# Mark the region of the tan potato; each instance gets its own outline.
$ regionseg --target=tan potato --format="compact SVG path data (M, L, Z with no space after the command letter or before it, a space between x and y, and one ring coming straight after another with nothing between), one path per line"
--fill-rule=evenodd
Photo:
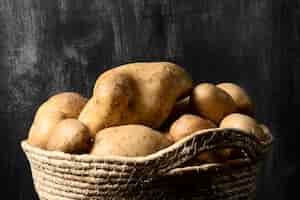
M202 163L221 163L226 162L229 158L231 154L232 150L233 149L227 148L219 150L212 150L201 152L197 157L201 164Z
M200 117L196 115L188 114L184 114L186 115L183 115L172 124L169 134L167 134L167 139L168 137L171 141L176 142L187 136L188 136L198 131L206 129L216 128L217 126L212 122L206 119ZM227 148L225 149L217 150L213 150L202 152L197 156L198 160L201 163L217 163L224 162L229 158L231 151L231 149Z
M61 112L45 112L41 117L37 118L36 118L29 131L28 142L28 143L32 145L40 148L45 149L50 135L52 130L56 125L58 123L66 118L65 114Z
M236 112L237 108L235 103L231 96L221 89L212 84L208 83L204 83L197 85L193 90L191 97L191 101L192 107L196 110L198 114L216 123L217 124L227 115Z
M220 124L220 128L230 128L239 129L247 133L255 135L257 138L261 140L264 139L264 135L263 131L257 123L257 121L251 117L246 115L237 113L233 113L225 117Z
M267 125L263 124L261 124L259 125L262 130L264 134L263 138L261 139L266 140L267 140L271 134L271 132Z
M77 118L81 110L87 102L87 99L79 94L74 92L63 92L55 95L51 97L40 106L36 113L34 118L33 123L29 131L28 143L34 146L45 149L48 140L50 135L50 133L54 126L61 121L67 118Z
M142 124L154 128L159 128L169 115L177 99L187 94L192 87L192 80L182 68L172 63L164 62L152 62L148 63L133 63L124 65L111 69L99 76L95 84L92 98L89 103L85 106L78 119L86 124L93 136L100 130L108 127L129 124Z
M190 104L190 98L189 96L177 101L172 109L170 114L168 117L159 129L159 131L166 132L168 132L170 127L172 123L178 119L181 115L191 113Z
M233 99L237 107L238 112L250 115L253 115L254 111L254 105L250 97L245 90L236 84L232 83L221 83L216 86L219 88L220 88L229 94Z
M49 137L48 142L46 148L48 150L55 151L59 151L67 153L87 153L90 149L92 144L90 139L90 135L88 129L83 123L76 119L66 119L62 121L61 121L53 128Z
M38 110L35 117L37 118L41 115L43 115L43 113L51 111L52 112L58 111L64 113L67 118L77 118L85 105L87 103L88 99L75 92L64 92L53 95L47 101L42 104Z
M195 115L189 114L184 114L174 122L171 126L169 133L171 138L176 142L185 137L188 136L197 131L205 129L215 128L217 127L214 123L210 121Z
M92 155L103 156L113 156L111 155L119 156L134 157L145 156L156 152L170 145L172 143L164 137L161 133L155 130L145 126L141 125L125 125L121 126L117 126L104 129L98 132L96 135L95 141L91 153Z

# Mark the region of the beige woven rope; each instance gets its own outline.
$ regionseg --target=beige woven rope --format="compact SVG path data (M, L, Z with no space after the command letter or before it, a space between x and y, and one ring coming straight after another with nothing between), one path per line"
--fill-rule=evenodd
M146 157L123 157L111 156L102 158L90 155L73 155L60 152L52 152L39 149L31 146L25 141L22 142L22 147L28 159L30 164L35 188L40 198L46 200L81 200L124 199L128 200L133 199L141 199L145 200L150 199L214 199L227 200L246 199L254 199L256 191L256 179L259 166L272 144L272 136L266 141L262 143L253 136L234 129L220 129L219 128L198 132L167 148ZM247 157L236 164L214 164L195 166L184 166L187 162L203 151L211 149L223 148L230 147L241 148L246 153Z

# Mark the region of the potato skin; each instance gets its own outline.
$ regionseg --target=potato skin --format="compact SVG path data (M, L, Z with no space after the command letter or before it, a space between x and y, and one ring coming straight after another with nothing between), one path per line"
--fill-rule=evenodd
M169 115L177 99L183 95L187 94L192 88L192 80L182 68L172 63L166 62L150 62L148 63L131 63L114 68L100 75L95 84L92 98L95 103L89 103L84 108L79 117L79 120L86 124L89 128L93 137L100 130L108 127L129 124L140 124L154 128L159 128Z
M227 115L236 111L238 109L237 108L231 96L224 91L212 84L208 83L203 83L199 84L193 89L191 97L191 104L194 109L199 115L204 117L216 123L217 124Z
M66 118L65 114L61 112L46 112L44 113L34 120L34 122L29 130L28 143L36 147L40 148L45 149L52 130L56 125L58 123Z
M214 123L210 121L200 117L196 115L189 114L185 114L180 117L172 124L169 132L170 138L172 138L174 142L176 142L183 138L188 136L192 134L197 131L206 129L215 128L217 127Z
M124 125L122 126L117 126L104 129L98 132L96 135L94 144L90 154L100 156L120 156L133 157L146 156L156 152L172 144L171 142L164 137L161 133L155 130L145 126L141 125Z
M262 128L259 125L255 119L251 117L244 114L237 113L233 113L225 117L220 124L220 128L232 128L239 129L247 133L255 135L258 139L263 140L265 137L265 135Z
M77 118L82 109L86 103L88 99L75 92L62 92L52 96L40 106L35 114L33 122L29 131L28 139L28 143L32 145L40 148L45 149L50 135L51 131L56 124L63 120L67 118Z
M182 115L187 114L191 114L192 112L191 108L190 107L190 97L188 96L184 98L177 101L176 102L171 111L171 112L160 128L157 130L164 132L169 132L169 130L171 126L174 122L175 121Z
M201 130L213 128L217 128L217 127L214 123L209 120L203 118L196 115L190 114L184 114L173 123L167 136L171 141L176 142L187 136L188 136L196 132ZM231 149L227 148L226 149L214 150L213 150L202 152L197 156L197 162L204 163L216 163L225 162L229 157L231 153Z
M83 123L76 119L67 119L60 121L52 130L47 143L46 149L52 151L59 151L67 153L76 153L80 154L82 153L86 153L90 150L92 142L91 143L90 134L88 130L88 129Z
M221 89L228 93L233 99L235 103L237 106L237 111L248 115L253 115L254 111L254 106L253 102L250 97L245 90L236 84L232 83L230 83L224 82L226 83L221 83L217 85L216 86Z
M48 111L55 112L61 112L65 114L66 118L77 118L85 105L87 102L89 100L78 93L74 92L62 92L56 94L52 96L45 102L40 106L37 112L35 117L38 118L44 114L46 112L50 112Z

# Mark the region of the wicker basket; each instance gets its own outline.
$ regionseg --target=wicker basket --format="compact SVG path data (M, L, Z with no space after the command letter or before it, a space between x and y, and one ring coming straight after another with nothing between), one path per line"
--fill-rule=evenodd
M41 200L73 200L128 199L172 199L170 200L179 199L197 200L208 199L232 200L239 199L255 199L256 189L256 177L261 164L272 143L272 136L270 135L268 140L264 142L260 142L253 136L234 129L221 129L217 128L196 133L171 146L156 153L145 157L128 158L122 157L108 157L104 158L88 155L73 155L60 152L51 152L39 149L31 146L24 141L22 143L22 147L30 163L35 188ZM233 147L242 149L246 156L241 160L224 164L205 164L197 166L191 166L187 165L198 153L207 150L220 148Z

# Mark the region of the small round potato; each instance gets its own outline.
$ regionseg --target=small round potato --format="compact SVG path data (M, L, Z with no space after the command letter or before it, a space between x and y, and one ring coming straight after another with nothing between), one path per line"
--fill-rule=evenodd
M171 138L176 142L185 137L188 136L197 131L205 129L216 128L217 126L212 122L206 119L200 117L196 115L188 114L184 114L174 122L171 126L169 133Z
M79 121L75 119L65 119L57 124L53 129L49 138L47 145L47 150L55 151L59 151L67 153L86 153L90 150L91 144L90 135L88 129L84 124Z
M263 140L265 137L264 133L262 129L257 123L257 121L253 118L249 116L242 114L238 113L234 113L225 117L220 124L220 128L232 128L239 129L247 133L255 135L258 139Z

